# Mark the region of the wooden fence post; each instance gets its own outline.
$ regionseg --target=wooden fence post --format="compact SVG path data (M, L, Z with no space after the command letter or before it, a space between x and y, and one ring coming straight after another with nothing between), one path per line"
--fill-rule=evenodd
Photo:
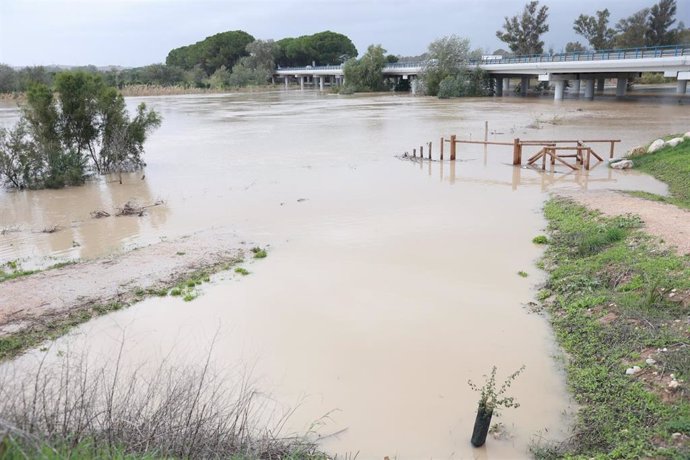
M428 145L429 152L428 155L428 159L431 160L432 160L432 142L429 142Z
M513 165L521 165L521 149L522 149L519 138L515 138L513 146L514 146L513 153Z
M488 121L485 121L485 127L484 138L484 142L487 142L488 140Z
M451 146L450 157L451 162L456 160L456 135L451 135L450 142Z
M444 157L444 139L442 136L440 139L440 160L443 161Z

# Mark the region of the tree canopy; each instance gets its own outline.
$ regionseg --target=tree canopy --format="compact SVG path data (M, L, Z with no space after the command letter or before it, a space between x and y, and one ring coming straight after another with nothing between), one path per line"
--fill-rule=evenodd
M294 38L285 38L276 42L278 48L277 52L276 63L284 67L313 65L336 65L358 56L357 50L348 36L330 31L325 31L311 35L307 35Z
M539 37L549 30L549 26L546 22L548 18L548 6L539 7L539 2L535 0L526 4L521 14L516 15L511 18L505 17L505 22L502 30L496 32L497 37L508 45L512 52L520 55L539 54L543 53L544 43Z
M219 33L208 37L197 43L177 48L170 51L166 59L166 64L170 66L176 66L186 70L191 70L198 66L209 76L222 66L230 69L241 57L249 55L246 49L247 45L255 40L253 36L240 30Z
M596 11L595 16L582 14L575 20L573 28L576 33L584 37L588 42L591 48L598 50L609 49L613 47L616 32L613 28L609 27L609 21L610 13L608 9Z

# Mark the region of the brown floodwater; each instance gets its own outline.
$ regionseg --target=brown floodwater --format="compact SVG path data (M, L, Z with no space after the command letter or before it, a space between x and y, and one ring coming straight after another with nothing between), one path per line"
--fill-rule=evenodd
M672 99L565 101L537 98L442 100L391 95L343 97L294 90L255 94L130 98L129 106L145 102L163 114L164 123L148 142L146 176L131 174L122 185L110 179L59 191L0 192L0 227L9 230L0 236L0 263L20 258L27 266L45 264L46 258L92 258L213 227L231 228L251 241L270 246L268 259L247 263L251 276L220 276L192 303L173 298L152 299L87 323L56 343L52 350L85 350L99 363L114 356L125 333L125 355L131 363L155 363L167 356L179 363L197 364L216 335L212 360L220 367L247 366L259 388L280 408L298 407L286 425L286 432L339 433L323 441L323 448L334 454L359 453L359 458L518 458L527 456L530 442L566 436L571 408L558 351L546 320L525 308L545 275L533 266L543 250L530 242L545 226L540 207L553 190L640 189L665 194L665 185L633 171L614 171L601 164L588 172L548 171L511 167L511 147L460 145L458 162L409 162L395 157L432 140L436 158L440 135L481 140L486 119L493 140L568 138L619 138L618 154L660 135L689 130L690 111ZM467 385L468 378L478 382L496 364L502 377L524 364L527 368L511 389L522 407L504 411L500 418L509 436L474 450L469 444L477 397ZM146 205L162 198L166 205L153 208L143 217L90 219L89 212L100 209L111 211L132 198ZM8 124L17 114L8 107L0 111L0 123ZM44 353L36 350L17 362L29 366ZM60 225L58 233L42 233L43 228Z

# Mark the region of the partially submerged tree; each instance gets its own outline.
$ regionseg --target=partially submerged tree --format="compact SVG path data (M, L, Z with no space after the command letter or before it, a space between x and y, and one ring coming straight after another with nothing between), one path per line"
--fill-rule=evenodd
M539 2L535 0L526 4L521 15L516 15L511 18L505 17L505 22L503 26L504 31L498 30L495 34L499 39L507 44L513 53L522 55L539 54L543 53L544 42L539 37L550 29L547 23L548 15L548 6L543 6L538 9Z
M597 50L610 49L613 45L616 32L613 28L609 27L609 21L610 13L608 9L596 11L595 16L582 14L575 20L573 28L576 33L584 37L588 42L591 48Z
M454 77L460 74L466 67L470 52L470 39L458 37L457 35L451 35L440 38L434 41L429 44L427 54L428 58L421 76L426 93L430 95L438 95L440 83L448 77Z
M425 93L443 98L469 96L480 96L489 94L490 88L488 76L477 67L473 68L468 67L468 62L481 56L481 50L470 51L470 44L469 39L459 37L455 35L450 35L436 40L430 44L426 54L427 58L424 70L420 76Z
M386 63L385 55L386 51L381 45L370 45L361 59L351 59L346 62L343 69L346 85L345 92L378 91L384 90L385 86L382 71Z
M160 116L154 110L149 110L141 103L134 118L130 119L122 95L114 88L106 86L99 76L82 72L64 72L56 78L57 97L46 85L36 84L27 92L27 102L19 122L13 130L3 131L0 146L0 175L8 185L19 188L56 188L83 183L89 167L95 172L101 174L122 171L123 167L134 168L143 166L143 145L149 132L161 124Z

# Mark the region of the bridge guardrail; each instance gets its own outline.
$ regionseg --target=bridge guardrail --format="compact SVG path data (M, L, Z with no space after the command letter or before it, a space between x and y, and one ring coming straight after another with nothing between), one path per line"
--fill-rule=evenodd
M508 64L561 62L582 61L600 61L671 57L690 56L690 44L676 45L653 47L647 47L563 53L519 56L504 56L500 59L482 59L469 61L469 65L482 65L489 64L493 65ZM393 70L407 68L416 69L426 67L427 61L419 61L417 62L403 62L387 64L383 69ZM283 71L332 70L342 70L344 65L311 66L280 68L276 70Z

